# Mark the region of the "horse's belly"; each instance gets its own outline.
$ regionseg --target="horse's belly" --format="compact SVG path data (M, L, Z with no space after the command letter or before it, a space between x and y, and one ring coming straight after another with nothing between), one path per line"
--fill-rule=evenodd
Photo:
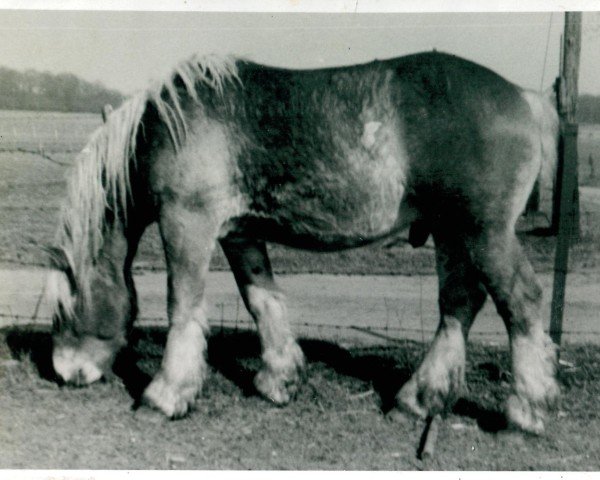
M397 235L419 217L418 211L405 200L395 210L393 222L378 223L374 220L374 216L364 217L354 215L346 217L341 215L331 218L335 214L312 216L304 212L275 212L271 215L252 213L237 218L227 230L227 234L249 236L262 239L269 242L279 243L298 248L327 251L332 251L358 247L386 239Z
M378 72L373 79L377 87L367 86L353 78L336 79L348 88L353 87L357 94L351 99L326 85L304 91L291 91L289 101L284 105L276 102L268 108L263 105L264 114L253 129L240 123L239 128L253 140L241 152L238 162L242 180L242 188L247 194L252 216L265 219L264 225L275 225L281 236L316 240L324 244L359 244L380 238L396 230L402 224L401 205L406 194L409 163L402 126L392 99L393 72ZM269 113L273 108L276 114Z
M406 202L406 181L408 165L407 157L402 148L395 122L386 124L373 121L364 123L363 137L345 142L341 138L332 150L320 149L303 152L303 161L296 161L297 171L287 171L289 177L283 183L271 182L268 191L258 192L260 208L253 212L255 217L264 219L261 228L269 235L278 237L274 241L293 244L300 243L304 246L331 249L357 246L383 238L401 229L414 218L415 213Z

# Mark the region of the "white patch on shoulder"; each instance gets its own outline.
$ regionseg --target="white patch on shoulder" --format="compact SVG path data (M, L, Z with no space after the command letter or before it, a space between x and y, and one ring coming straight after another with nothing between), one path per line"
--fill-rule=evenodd
M362 145L366 148L371 148L375 143L376 139L375 135L378 130L381 127L382 123L377 121L372 121L365 123L363 133L361 139Z
M232 152L236 146L227 127L217 122L200 119L188 126L189 135L174 160L171 152L167 152L156 162L155 171L151 179L153 191L159 192L163 189L175 193L189 210L208 211L217 219L225 221L233 217L239 216L247 210L245 201L235 181L239 176ZM228 233L226 224L220 233L223 237Z

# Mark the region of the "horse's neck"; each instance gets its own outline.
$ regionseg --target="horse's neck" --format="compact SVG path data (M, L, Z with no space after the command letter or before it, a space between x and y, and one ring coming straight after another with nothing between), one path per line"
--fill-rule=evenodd
M102 244L95 256L94 262L100 271L114 271L121 272L126 265L131 263L131 250L136 248L139 241L139 236L132 235L130 228L126 228L123 222L119 221L105 227L102 236Z

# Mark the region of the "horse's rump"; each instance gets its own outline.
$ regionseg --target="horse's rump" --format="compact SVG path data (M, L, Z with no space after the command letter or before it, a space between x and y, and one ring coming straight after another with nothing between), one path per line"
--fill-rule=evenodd
M327 248L357 245L397 232L420 215L438 220L443 213L449 225L456 224L457 218L472 225L495 218L502 222L514 220L523 207L521 197L527 195L541 166L541 117L530 109L531 96L486 68L456 57L433 52L355 66L303 71L276 69L245 62L237 65L241 88L233 84L228 104L236 107L234 111L215 109L215 118L232 126L231 140L239 145L235 150L235 164L240 177L239 186L247 201L245 225L260 218L260 226L253 231L265 231L266 239L286 242L298 237L300 246ZM553 130L546 138L556 138Z

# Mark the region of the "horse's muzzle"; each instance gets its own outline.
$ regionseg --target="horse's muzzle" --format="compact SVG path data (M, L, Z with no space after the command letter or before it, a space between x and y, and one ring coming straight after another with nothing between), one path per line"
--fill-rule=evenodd
M114 357L114 349L112 343L89 337L77 345L55 345L52 356L53 366L56 373L67 385L78 386L84 386L101 379L106 371L111 368Z

